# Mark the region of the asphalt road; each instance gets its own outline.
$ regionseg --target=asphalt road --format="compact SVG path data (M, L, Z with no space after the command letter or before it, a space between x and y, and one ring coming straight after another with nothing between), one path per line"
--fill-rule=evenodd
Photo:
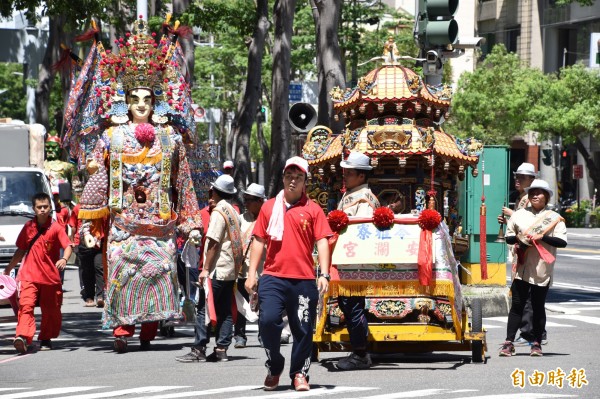
M33 352L17 357L12 344L16 319L9 308L0 308L0 399L17 398L170 398L193 397L228 398L290 398L316 396L381 399L427 397L449 399L472 398L598 398L600 374L596 339L600 336L600 236L581 232L582 236L569 236L569 247L558 253L555 284L550 290L547 307L549 343L544 346L544 358L531 358L527 347L517 347L517 357L499 358L496 354L505 336L506 317L484 318L484 327L487 331L487 356L485 364L472 364L470 352L428 352L421 354L393 354L374 356L374 368L361 371L341 372L334 368L335 360L346 353L322 353L320 362L312 365L310 372L311 392L295 393L288 385L289 380L283 376L279 390L265 393L261 388L266 372L264 365L267 356L258 345L255 326L251 326L248 348L242 349L229 348L230 361L226 363L204 363L180 364L173 357L186 353L194 332L191 326L177 326L173 337L159 337L153 344L153 351L140 352L135 338L130 341L130 352L118 355L112 351L111 333L100 329L100 309L83 307L79 294L76 270L67 270L63 328L53 351ZM291 345L285 345L283 351L288 359Z

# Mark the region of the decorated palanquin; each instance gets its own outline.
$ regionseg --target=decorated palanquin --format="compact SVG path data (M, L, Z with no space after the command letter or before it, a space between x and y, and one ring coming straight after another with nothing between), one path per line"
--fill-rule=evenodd
M340 163L352 150L368 155L373 169L368 178L369 186L394 222L388 227L376 225L377 209L373 219L350 219L346 226L338 226L333 252L330 290L319 317L314 338L316 351L349 350L349 340L343 314L337 305L337 296L365 296L369 322L369 351L430 350L447 347L450 342L459 350L473 349L473 360L482 361L484 336L481 330L481 310L477 309L479 330L474 332L464 307L455 252L465 251L457 209L456 184L470 171L476 177L479 157L483 147L479 141L472 139L462 140L443 131L441 125L447 117L451 102L451 89L445 85L430 87L412 70L403 66L390 54L385 54L383 64L358 80L357 86L351 89L334 88L331 93L336 120L341 116L346 120L346 129L339 135L334 135L328 127L318 126L309 131L301 154L310 162L311 174L307 190L310 197L319 203L329 215L330 221L344 190ZM428 341L428 347L411 345L414 341Z

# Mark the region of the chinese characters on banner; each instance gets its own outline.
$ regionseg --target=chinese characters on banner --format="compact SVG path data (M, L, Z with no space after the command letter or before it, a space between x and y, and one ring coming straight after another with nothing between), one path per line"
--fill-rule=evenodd
M350 224L346 230L338 239L332 258L333 264L343 265L362 264L416 264L419 246L420 228L416 225L409 225L395 224L389 230L380 230L371 223Z

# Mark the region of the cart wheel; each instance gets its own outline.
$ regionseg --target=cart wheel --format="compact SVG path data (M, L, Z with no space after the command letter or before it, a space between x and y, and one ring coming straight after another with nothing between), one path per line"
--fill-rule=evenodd
M471 322L471 332L482 332L482 309L481 300L478 298L474 298L471 302L472 319ZM479 340L471 340L472 356L472 363L482 363L484 360L483 345L483 341Z
M319 349L318 344L314 343L312 344L311 361L312 362L319 362Z

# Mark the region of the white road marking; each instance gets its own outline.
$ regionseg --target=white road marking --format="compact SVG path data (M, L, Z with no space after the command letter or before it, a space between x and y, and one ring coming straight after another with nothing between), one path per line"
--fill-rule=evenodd
M387 394L368 396L359 397L353 399L396 399L409 398L422 397L441 394L448 391L447 389L424 389L426 390L409 391L399 392Z
M210 395L214 395L224 393L262 389L262 386L235 386L233 387L229 387L213 389L210 389L199 391L182 392L170 394L138 397L134 399L168 399L172 398L193 397L203 396Z
M550 315L546 317L548 317L557 318L563 320L575 320L590 324L599 325L600 325L600 317L585 316L579 315Z
M13 394L5 395L0 396L1 399L14 399L25 398L40 397L52 395L58 395L84 391L105 388L104 386L88 386L84 387L77 386L73 387L55 388L34 391L22 392Z
M119 396L148 393L159 392L170 390L186 388L190 388L190 386L149 386L145 387L141 387L112 391L81 395L69 396L62 396L69 399L86 399L105 398L109 397L113 398Z
M357 387L337 386L330 389L328 388L314 388L309 391L301 392L296 392L282 393L276 392L274 396L272 392L266 395L265 395L236 398L237 399L271 399L275 398L280 399L285 399L302 398L310 396L318 396L331 395L349 391L355 392L369 390L378 389L380 388L368 387Z
M459 398L453 398L456 399L533 399L556 398L560 398L579 397L575 395L553 394L537 393L519 393L515 394L504 394L492 395L478 396Z

